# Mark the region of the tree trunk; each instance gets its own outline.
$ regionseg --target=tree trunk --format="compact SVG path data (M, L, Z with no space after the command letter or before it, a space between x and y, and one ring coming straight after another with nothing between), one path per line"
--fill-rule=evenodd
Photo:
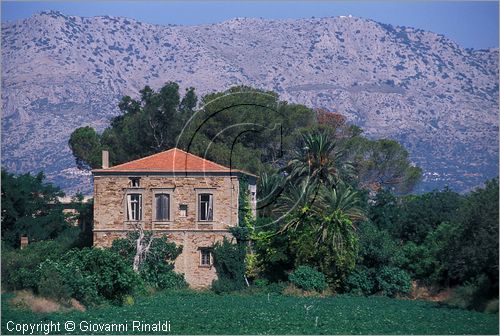
M137 273L139 273L140 268L148 253L153 239L153 234L147 239L146 239L142 225L137 225L136 228L139 233L139 235L136 241L136 253L134 257L133 264L133 270Z

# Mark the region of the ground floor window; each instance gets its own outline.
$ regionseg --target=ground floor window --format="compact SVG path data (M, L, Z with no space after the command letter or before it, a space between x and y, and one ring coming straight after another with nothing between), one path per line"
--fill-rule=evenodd
M212 263L212 258L210 249L206 248L202 248L201 250L200 248L200 265L203 266L210 266Z

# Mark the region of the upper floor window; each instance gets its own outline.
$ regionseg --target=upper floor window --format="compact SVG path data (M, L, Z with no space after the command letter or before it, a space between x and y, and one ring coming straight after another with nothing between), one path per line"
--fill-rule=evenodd
M188 208L187 204L180 204L179 207L179 216L182 217L187 217L187 214Z
M142 220L142 194L127 194L127 219L130 221L138 221Z
M162 193L160 194L155 194L155 220L158 221L169 221L170 219L170 196L171 195Z
M213 219L213 194L203 193L198 195L198 209L199 215L198 217L199 221L212 221Z

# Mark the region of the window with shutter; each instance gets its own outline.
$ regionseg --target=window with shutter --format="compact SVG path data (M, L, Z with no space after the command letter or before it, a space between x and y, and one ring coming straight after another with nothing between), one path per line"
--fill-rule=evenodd
M155 194L155 220L158 221L169 221L170 219L170 195L168 194Z

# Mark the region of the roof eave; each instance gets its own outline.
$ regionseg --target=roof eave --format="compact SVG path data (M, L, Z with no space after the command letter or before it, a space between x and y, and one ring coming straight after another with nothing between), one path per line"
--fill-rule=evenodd
M155 170L143 170L117 169L107 168L105 169L94 169L90 172L94 175L138 175L156 174L175 175L182 176L180 175L192 174L201 175L199 174L208 175L214 174L221 175L219 174L228 175L246 175L251 176L257 178L257 175L252 174L248 172L241 170L187 170L177 171Z

